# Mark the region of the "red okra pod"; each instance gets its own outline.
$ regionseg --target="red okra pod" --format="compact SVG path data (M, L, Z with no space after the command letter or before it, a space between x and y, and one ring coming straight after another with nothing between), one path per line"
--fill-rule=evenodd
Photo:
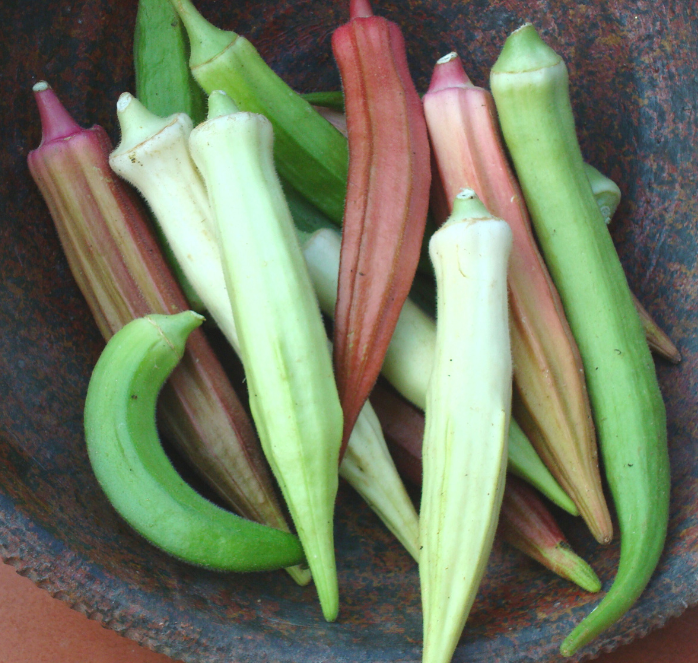
M344 90L349 146L349 169L334 334L334 364L345 420L343 449L359 412L378 376L393 330L417 269L427 213L430 181L429 145L421 103L409 74L403 37L398 27L384 18L373 16L368 0L352 0L350 6L351 21L333 33L332 43Z

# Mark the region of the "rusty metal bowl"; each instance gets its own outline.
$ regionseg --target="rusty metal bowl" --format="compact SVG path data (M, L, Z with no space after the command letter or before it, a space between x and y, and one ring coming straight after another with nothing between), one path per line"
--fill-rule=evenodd
M26 169L26 156L40 141L38 117L30 93L32 82L45 77L82 125L101 124L116 138L114 106L120 92L134 89L131 52L136 3L110 3L105 0L19 3L11 0L0 7L5 37L2 46L1 198L4 206L0 247L0 555L24 575L77 610L136 641L175 658L197 663L231 661L419 661L421 652L421 614L417 567L371 512L345 485L339 492L336 527L342 606L337 624L323 622L313 588L298 588L284 573L223 575L192 568L166 557L132 532L113 511L92 475L83 443L82 407L89 376L103 343L66 265L48 213ZM530 4L507 0L448 3L432 0L407 3L387 0L374 9L403 26L417 88L424 92L435 59L457 48L474 82L483 84L508 32L529 20L570 65L574 105L585 156L619 184L625 197L611 229L633 290L679 346L684 360L677 368L658 359L657 367L668 410L673 485L669 534L664 556L644 596L623 620L572 660L616 647L650 631L698 601L698 328L696 163L698 159L698 19L690 4L676 0L587 2L552 0ZM498 542L454 661L558 662L560 641L598 601ZM212 21L248 36L268 60L296 89L305 91L338 89L329 42L332 29L347 19L346 3L315 0L216 3L202 0L199 7ZM618 546L598 547L579 522L559 516L573 546L592 564L608 589L616 570Z

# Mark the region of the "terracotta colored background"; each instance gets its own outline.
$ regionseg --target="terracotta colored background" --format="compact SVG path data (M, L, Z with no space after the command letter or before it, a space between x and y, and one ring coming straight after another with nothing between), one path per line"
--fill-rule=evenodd
M16 573L9 565L0 563L0 663L124 663L168 663L171 659L146 649L87 619ZM698 663L698 608L692 608L680 617L671 620L660 630L595 660L599 663Z

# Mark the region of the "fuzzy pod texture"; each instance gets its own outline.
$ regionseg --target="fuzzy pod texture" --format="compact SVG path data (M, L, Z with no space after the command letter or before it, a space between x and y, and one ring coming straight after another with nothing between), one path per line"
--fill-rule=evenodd
M448 663L454 653L476 595L489 555L498 521L505 482L508 432L511 406L512 373L507 302L507 267L513 237L507 222L492 218L471 189L459 193L452 216L432 237L429 245L437 282L437 335L434 366L428 392L423 450L423 475L420 517L420 581L424 619L424 663Z
M339 604L333 533L334 504L338 485L339 450L342 432L342 416L323 322L283 192L274 167L272 124L261 115L240 111L224 92L214 92L209 98L209 118L190 134L190 150L205 182L214 219L250 397L250 405L265 455L279 484L305 551L326 620L336 620Z
M191 310L172 315L152 315L133 320L121 329L109 340L96 365L89 383L85 405L85 431L88 454L97 479L114 507L129 524L150 542L169 554L189 563L216 570L246 572L276 569L296 565L305 560L300 541L292 534L241 518L205 499L183 480L168 458L159 440L155 419L157 398L163 384L184 354L187 337L204 319Z

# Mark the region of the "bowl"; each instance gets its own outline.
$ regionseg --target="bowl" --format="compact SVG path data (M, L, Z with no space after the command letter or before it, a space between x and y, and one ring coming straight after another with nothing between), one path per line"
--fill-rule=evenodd
M0 555L18 571L77 610L149 648L188 662L251 661L420 661L421 614L417 566L349 487L341 486L337 506L336 539L342 603L338 622L328 625L322 619L313 587L298 588L284 572L240 575L212 573L172 560L139 538L113 511L92 475L83 440L82 407L90 374L104 344L68 269L49 215L26 169L26 154L40 143L40 127L30 88L39 78L48 80L81 125L102 124L116 140L115 103L121 91L134 89L131 52L136 3L77 0L69 2L2 3L0 15L8 37L4 40L0 195L4 205L0 254ZM570 65L573 104L585 158L619 183L624 198L611 229L632 289L681 349L683 360L677 367L657 359L658 375L667 405L672 475L671 517L666 548L655 575L638 603L621 621L571 660L606 651L644 634L698 601L698 287L698 203L694 193L698 144L697 101L698 20L687 3L601 2L482 0L449 3L432 0L406 3L393 0L374 4L374 10L402 26L417 88L424 93L436 58L458 49L473 81L482 86L508 32L529 20ZM600 600L551 574L498 541L454 661L557 662L560 641ZM298 91L339 89L329 41L334 28L347 20L347 3L312 0L225 3L201 0L198 7L213 23L248 36L274 68ZM608 589L616 572L619 542L600 548L578 521L555 512L573 547L591 563Z

